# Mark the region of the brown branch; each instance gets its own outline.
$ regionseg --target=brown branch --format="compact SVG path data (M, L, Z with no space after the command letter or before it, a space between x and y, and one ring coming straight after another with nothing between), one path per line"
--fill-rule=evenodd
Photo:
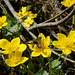
M70 62L75 64L75 61L63 56L60 57ZM58 56L60 56L60 54L56 52L52 49L49 49L53 52L52 53Z
M75 61L63 56L60 57L70 62L75 64ZM52 53L58 56L59 56L61 55L53 50L55 49L49 49L53 52ZM48 61L45 65L45 68L49 63Z
M9 0L4 0L5 4L6 4L13 15L18 21L20 24L21 22L21 24L27 31L33 38L37 38L36 37L32 32L28 31L28 28L25 28L24 25L24 21L23 23L22 19L17 19L20 17L18 16L17 16L15 12L16 12L10 3Z
M75 2L74 4L67 8L57 15L50 19L43 22L44 23L45 23L52 20L56 18L65 12L71 8L75 5Z
M52 26L61 25L59 24L63 23L75 14L75 6L73 9L66 17L59 21L55 22L46 23L42 23L32 26L29 28L28 29L28 30L32 30L32 29L41 27Z

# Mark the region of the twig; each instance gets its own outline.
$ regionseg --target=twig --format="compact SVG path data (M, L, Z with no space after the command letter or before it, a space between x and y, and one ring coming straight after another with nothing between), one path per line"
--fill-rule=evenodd
M6 4L13 15L18 21L20 24L21 22L21 24L27 31L33 38L37 38L36 37L32 32L28 31L28 30L29 29L24 27L24 22L22 22L22 19L17 19L20 17L18 16L17 16L14 9L10 3L9 0L4 0L5 4Z
M70 62L75 64L75 61L63 56L60 57ZM52 53L58 56L59 56L61 55L53 50L55 49L50 49ZM44 65L46 66L50 63L49 62Z
M74 22L75 18L74 20L75 16L75 15L73 15L73 19L72 23L74 26Z
M57 35L55 34L54 30L50 30L52 35L57 39Z
M0 3L0 6L4 13L5 11L7 14L7 12L2 3Z
M55 22L46 23L42 23L32 26L29 28L28 29L28 30L32 30L32 29L41 27L52 26L61 25L59 24L63 23L75 14L75 6L73 9L66 17L59 21Z
M75 64L75 61L70 59L63 56L60 57L70 62ZM52 49L51 48L52 53L53 53L58 56L60 56L60 54L56 52Z
M75 2L74 4L64 10L60 13L54 17L50 19L43 22L44 23L45 23L52 20L56 18L65 12L71 8L75 5Z

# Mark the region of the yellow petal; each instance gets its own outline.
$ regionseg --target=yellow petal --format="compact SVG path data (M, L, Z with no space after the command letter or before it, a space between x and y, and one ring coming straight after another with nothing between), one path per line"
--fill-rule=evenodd
M41 37L42 40L46 38L45 37L43 33L40 33L38 37Z
M10 60L12 59L6 59L5 62L8 66L13 67L17 66ZM14 61L14 60L13 59L13 61Z
M6 54L10 53L7 51L0 51L0 53Z
M33 48L33 44L28 44L29 48L32 49Z
M46 58L46 57L50 57L51 55L51 51L48 47L47 49L44 49L41 54L42 56Z
M47 48L49 46L50 42L50 37L48 35L44 40L43 42L45 43L42 44L44 48Z
M15 51L14 55L16 58L20 58L22 56L22 52L19 51Z
M29 59L26 57L22 57L18 62L14 62L16 61L10 59L6 59L5 62L8 66L13 67L18 66L18 65L23 63L27 61Z
M6 23L2 24L3 27L7 25L9 23L5 22Z
M25 57L21 57L20 61L20 65L21 64L27 61L29 58Z
M33 51L31 54L32 57L36 57L40 55L42 53L40 52Z
M75 44L73 44L72 47L72 51L75 51Z
M63 53L67 55L70 54L71 54L71 49L70 51L67 47L66 49L62 50Z
M73 30L71 31L70 32L68 36L70 38L73 40L74 40L75 43L75 31Z
M6 16L2 16L2 22L4 23L6 20Z
M66 38L66 36L65 35L61 33L57 33L58 40L60 40L64 38Z
M24 44L20 44L18 50L18 51L22 52L28 47Z
M13 45L18 46L20 43L20 38L18 37L11 40L12 47Z
M30 24L24 23L25 25L24 26L29 28L30 26Z
M1 39L0 42L0 48L5 49L7 49L8 45L9 47L10 42L9 41L5 39Z
M15 61L10 59L6 59L5 62L8 66L13 67L17 66L21 63L20 62L16 62L15 64Z
M75 36L75 31L74 30L70 31L70 32L68 36L69 37Z
M61 49L65 48L64 43L63 45L62 41L53 41L52 44L57 48Z
M0 30L2 27L3 26L0 26Z

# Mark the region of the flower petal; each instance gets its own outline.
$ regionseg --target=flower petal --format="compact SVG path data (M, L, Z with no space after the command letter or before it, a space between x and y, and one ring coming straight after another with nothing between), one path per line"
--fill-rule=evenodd
M12 62L11 59L6 59L5 62L8 66L13 67L17 66L18 64L17 65ZM14 60L13 59L13 61L14 61Z
M67 55L71 53L71 49L70 51L67 47L66 49L62 50L63 53Z
M42 52L33 51L31 54L32 57L36 57L40 55L41 53Z
M18 37L11 40L12 47L13 46L15 46L13 45L18 46L20 43L20 38Z
M0 51L0 53L6 54L10 53L7 51Z
M49 46L50 42L50 37L48 36L44 39L43 43L44 41L43 46L45 48L47 48Z
M51 51L48 47L47 49L44 49L44 51L42 51L41 55L46 58L51 56Z
M57 48L61 49L65 48L65 47L62 42L63 41L53 41L52 44Z
M3 26L0 26L0 30L2 27Z
M72 48L73 46L72 51L75 51L75 44L74 45L73 43Z
M4 23L6 20L6 16L2 16L2 22Z
M22 52L28 47L24 44L20 44L18 50L18 51Z
M27 61L29 58L25 57L21 57L20 61L20 65L21 64Z
M42 40L46 38L45 37L43 33L41 33L37 36L40 37L41 37Z
M0 42L0 48L5 49L9 46L10 42L9 41L5 39L1 39Z
M61 33L57 33L58 40L60 40L64 38L66 38L66 36L65 35Z
M3 27L7 25L9 23L6 22L2 24Z
M75 31L73 30L71 31L70 32L68 36L70 38L74 40L75 43Z

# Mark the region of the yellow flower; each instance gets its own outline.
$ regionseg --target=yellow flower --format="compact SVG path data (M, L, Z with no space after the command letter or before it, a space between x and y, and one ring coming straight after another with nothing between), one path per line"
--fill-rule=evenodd
M32 57L36 57L40 55L41 55L46 58L46 57L50 57L51 55L51 51L48 47L50 42L50 37L48 35L45 39L45 37L41 32L38 37L42 37L41 38L38 44L35 44L33 47L33 44L29 44L28 44L31 50L32 48L33 52L31 53ZM30 42L32 43L32 41Z
M16 53L12 52L8 55L8 59L5 60L5 62L8 66L13 67L14 67L27 61L29 59L26 57L22 57L22 52L17 51L15 52Z
M9 41L5 39L1 39L0 42L0 48L4 49L2 50L4 51L0 51L0 53L7 54L8 54L13 51L13 52L18 51L23 52L26 48L27 46L24 44L20 44L20 38L19 37L12 39L10 43Z
M67 55L71 53L71 49L73 51L75 51L75 31L71 31L68 36L67 38L64 34L60 33L57 34L58 40L59 41L53 41L52 44L57 48L62 49L62 52L66 54Z
M28 13L28 17L32 18L36 18L37 16L37 14L33 14L32 11L29 11Z
M20 12L19 13L15 12L19 17L20 18L24 18L22 17L27 16L28 12L26 11L26 7L22 7Z
M25 20L24 21L24 26L26 27L30 27L30 25L35 21L29 17Z
M6 20L6 16L2 16L1 18L0 16L0 29L8 24L9 23L5 22Z
M66 0L64 1L63 1L60 3L66 7L68 7L75 3L75 0Z

